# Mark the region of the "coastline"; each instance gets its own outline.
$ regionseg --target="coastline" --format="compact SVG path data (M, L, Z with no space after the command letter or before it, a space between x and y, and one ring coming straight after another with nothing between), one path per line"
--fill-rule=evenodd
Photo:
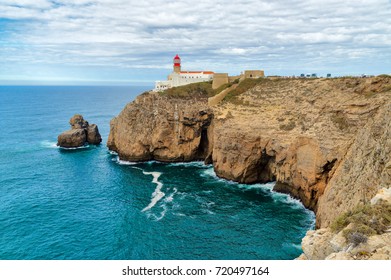
M375 77L366 79L352 78L301 80L260 80L258 85L242 94L211 107L207 103L207 98L187 95L183 98L155 93L145 93L126 106L122 113L111 121L111 128L107 146L118 153L121 159L133 161L155 160L165 162L187 162L200 159L213 164L215 172L219 177L241 183L248 183L277 181L275 188L278 192L287 193L300 200L307 208L315 211L317 220L317 228L328 228L339 215L363 203L362 196L372 198L388 180L386 168L384 176L378 173L372 174L370 169L358 176L360 166L367 165L363 160L354 161L357 167L346 174L346 165L351 163L354 155L374 152L371 147L380 141L386 141L389 129L387 122L389 111L389 77ZM367 187L365 180L361 180L364 185L353 186L346 178L370 176L377 187ZM389 155L383 150L378 158L374 156L372 166L383 166L381 162L389 162ZM383 128L374 139L371 130L378 129L379 125ZM353 189L361 190L347 195L346 190ZM136 138L131 145L128 139L129 135ZM141 120L142 126L135 124L135 120ZM128 135L121 134L121 130L128 131ZM268 122L256 121L257 118Z

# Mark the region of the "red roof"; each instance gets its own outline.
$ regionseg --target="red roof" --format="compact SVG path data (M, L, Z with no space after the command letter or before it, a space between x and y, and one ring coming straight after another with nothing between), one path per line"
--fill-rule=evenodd
M175 57L173 58L175 59L180 59L180 58L177 53Z
M179 73L184 74L214 74L214 72L210 71L182 71Z

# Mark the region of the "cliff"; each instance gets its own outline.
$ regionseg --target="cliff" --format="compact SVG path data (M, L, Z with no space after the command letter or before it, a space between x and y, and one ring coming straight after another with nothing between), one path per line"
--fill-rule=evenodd
M203 160L213 163L217 176L245 183L276 181L275 190L288 193L302 201L304 205L317 213L317 228L328 227L340 214L368 201L382 188L391 186L391 126L391 77L367 78L305 79L269 79L245 80L228 93L223 101L213 106L208 106L208 94L205 90L198 94L144 93L126 107L112 122L107 146L118 153L121 159L133 161L157 160L162 161L180 161Z

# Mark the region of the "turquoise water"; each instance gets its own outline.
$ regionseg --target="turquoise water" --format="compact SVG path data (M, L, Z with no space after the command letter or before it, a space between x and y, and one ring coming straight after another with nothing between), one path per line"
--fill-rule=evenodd
M0 259L293 259L301 253L300 242L306 231L313 226L314 216L299 203L288 196L271 192L272 184L243 185L216 178L212 166L206 166L199 162L184 164L165 164L154 162L135 164L119 161L116 155L109 152L104 144L76 150L63 150L56 147L56 135L69 128L68 120L74 113L81 113L89 122L98 124L105 144L108 136L110 119L119 113L126 104L148 88L138 87L3 87L0 93Z

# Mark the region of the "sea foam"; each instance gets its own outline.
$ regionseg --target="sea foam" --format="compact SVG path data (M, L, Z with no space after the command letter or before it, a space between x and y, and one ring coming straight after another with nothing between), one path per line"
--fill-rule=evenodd
M77 147L72 147L68 148L64 147L59 147L60 149L65 150L75 150L86 149L90 148L90 144L89 146L88 144L83 146Z
M176 166L193 167L206 168L210 168L211 166L212 165L207 165L202 161L193 161L191 162L184 162L170 163L166 165L171 166ZM213 170L213 167L212 168Z
M203 177L207 177L215 179L217 181L223 182L227 184L234 185L243 190L259 189L270 195L273 199L274 202L287 204L291 207L295 209L305 209L312 213L312 211L306 209L300 200L294 198L288 194L281 193L273 191L274 185L275 187L275 182L270 182L262 184L261 183L253 184L242 184L232 181L228 180L218 177L214 170L212 166L202 171L201 176Z
M47 148L53 148L55 149L60 148L58 147L56 142L54 142L47 140L43 140L45 141L41 141L40 143L42 147Z
M133 162L122 160L118 157L120 156L116 156L115 159L112 160L115 161L117 164L122 165L134 165L138 163L134 162Z
M142 208L142 212L149 210L156 205L157 202L162 199L165 195L165 193L161 191L163 185L162 183L158 181L158 179L162 173L158 172L147 172L143 171L143 174L146 175L153 175L153 180L151 181L157 185L155 191L153 192L151 200L148 206L146 206L143 210Z

